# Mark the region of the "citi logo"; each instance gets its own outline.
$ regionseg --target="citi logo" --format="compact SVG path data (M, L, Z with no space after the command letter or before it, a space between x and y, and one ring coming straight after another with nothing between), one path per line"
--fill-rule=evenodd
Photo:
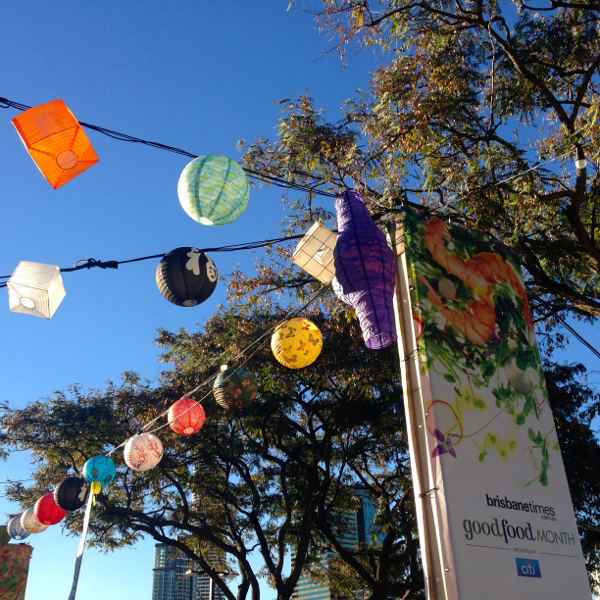
M538 560L529 559L521 558L516 558L516 563L518 575L524 577L534 577L541 578L541 574Z

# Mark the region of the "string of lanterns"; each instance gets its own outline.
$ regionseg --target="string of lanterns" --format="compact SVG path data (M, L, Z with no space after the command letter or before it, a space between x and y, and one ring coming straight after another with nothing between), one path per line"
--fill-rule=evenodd
M336 244L335 233L318 223L314 224L298 245L291 260L324 283L330 283L337 271L343 295L349 298L359 317L367 346L377 348L392 344L394 332L385 330L385 314L380 311L375 318L369 317L375 309L368 304L375 296L390 295L393 291L393 264L390 283L387 262L376 255L387 257L385 250L392 254L358 194L346 192L336 203L340 228L340 243ZM143 473L156 467L164 456L164 447L156 432L167 426L180 435L192 435L200 431L205 421L205 413L200 401L189 398L201 385L176 402L166 411L109 453L90 458L82 468L82 477L68 477L58 484L53 493L43 495L35 504L5 526L9 537L21 540L62 521L68 511L77 510L87 502L86 514L71 596L75 594L80 564L91 508L98 494L114 480L118 470L110 455L123 446L123 459L128 468ZM81 125L60 99L24 111L12 121L29 154L51 186L56 189L98 163L98 158ZM205 226L225 225L239 218L247 207L250 188L245 170L227 156L210 154L193 158L180 175L177 190L180 205L192 219ZM181 307L193 307L205 302L215 290L218 278L217 268L211 258L204 252L192 247L179 247L163 256L156 270L156 281L159 291L170 302ZM50 319L66 295L59 266L21 261L6 283L11 311ZM324 340L319 329L312 321L293 314L272 328L271 349L276 360L289 369L300 369L314 364L321 352ZM226 410L240 411L251 405L258 395L258 386L255 375L243 368L243 364L235 368L224 367L207 381L214 379L213 392L217 404ZM368 264L356 263L356 256L360 262L360 235L365 235L369 253ZM267 342L266 333L248 347L261 343L260 347ZM150 431L158 419L166 416L167 422ZM356 212L360 213L360 224L352 223ZM326 288L322 287L309 302L314 301ZM353 275L360 271L365 275L357 280ZM112 268L116 264L95 265Z
M84 506L90 494L94 503L96 495L104 488L110 485L116 476L116 466L110 456L117 448L124 447L123 454L125 464L134 471L145 472L157 466L163 457L164 449L162 441L153 433L168 425L176 434L188 436L198 432L205 423L205 412L201 403L208 394L199 401L186 397L179 399L164 413L146 425L143 429L153 425L157 419L167 416L167 423L151 431L136 434L114 449L108 456L101 455L88 459L83 468L81 477L70 476L62 480L55 488L54 492L40 497L33 507L10 519L5 527L9 538L20 541L31 535L43 532L50 526L62 521L67 512L76 511ZM322 348L322 335L317 326L309 320L293 316L277 324L240 352L239 357L271 333L271 346L278 362L290 368L299 368L312 364L318 357ZM255 375L242 367L230 368L224 365L218 374L210 377L185 395L191 395L207 382L213 381L212 392L218 405L227 410L244 410L258 397L258 385ZM326 288L322 288L302 306L288 314L292 315L304 309L321 295Z

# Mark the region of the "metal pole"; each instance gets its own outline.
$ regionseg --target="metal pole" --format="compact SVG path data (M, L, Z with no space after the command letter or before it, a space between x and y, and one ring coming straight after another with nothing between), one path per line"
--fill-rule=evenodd
M435 497L431 495L433 484L430 476L429 461L425 444L425 419L421 392L418 349L414 330L410 297L410 287L404 250L404 233L400 223L390 224L388 231L395 257L396 269L396 280L394 304L398 334L398 344L402 375L405 412L409 442L410 458L414 492L427 595L429 600L443 600L447 598L435 516Z

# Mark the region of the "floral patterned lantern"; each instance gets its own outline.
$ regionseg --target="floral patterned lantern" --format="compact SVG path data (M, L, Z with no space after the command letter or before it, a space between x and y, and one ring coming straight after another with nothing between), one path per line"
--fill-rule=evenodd
M344 293L350 300L359 320L366 346L371 349L385 348L396 341L397 335L393 305L395 281L395 271L393 253L387 244L385 237L374 223L361 195L356 190L348 190L336 199L335 205L338 219L338 237L334 252L334 261L336 277L342 288Z
M321 332L315 324L305 318L293 318L279 325L273 334L271 340L271 348L277 361L286 367L295 369L309 366L317 359L321 351L323 342Z
M250 405L257 398L258 387L255 376L244 368L230 369L223 365L220 372L215 381L213 388L216 402L224 408L229 409L234 408L238 410Z
M124 456L126 464L132 469L138 471L147 471L157 466L163 457L163 444L153 433L142 433L129 438L124 447Z
M58 99L29 109L15 117L12 122L31 157L52 187L56 189L63 185L98 162L98 158L83 129L62 100Z
M222 155L210 154L203 156L199 156L188 164L181 174L178 184L178 195L181 205L189 216L203 225L223 225L231 222L238 218L246 208L249 197L249 185L246 175L243 170L236 162Z
M25 531L32 534L36 534L44 531L47 529L48 525L41 523L36 517L34 513L34 509L30 508L25 511L21 516L21 525Z
M58 506L55 501L53 494L47 494L39 498L34 507L34 513L36 518L45 525L54 525L61 521L66 516L66 511Z
M184 435L191 435L199 430L203 425L205 421L205 412L201 404L190 398L177 400L170 408L168 414L168 422L171 429L176 433Z
M58 484L54 491L54 500L59 507L67 511L75 511L85 505L89 492L89 487L84 479L80 477L67 477Z
M183 247L171 251L165 255L158 265L156 273L156 282L160 292L167 300L179 306L189 307L198 305L208 299L216 288L218 276L216 266L209 256L195 248Z
M24 539L28 537L30 533L24 529L21 523L21 516L23 515L18 515L10 520L7 525L7 529L9 534L11 538L19 541Z

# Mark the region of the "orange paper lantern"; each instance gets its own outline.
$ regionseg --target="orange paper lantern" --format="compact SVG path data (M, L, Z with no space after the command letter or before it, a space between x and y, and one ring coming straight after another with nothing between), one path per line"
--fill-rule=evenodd
M62 100L58 99L29 109L16 117L12 121L28 152L46 179L55 190L93 165L99 160L82 127Z

